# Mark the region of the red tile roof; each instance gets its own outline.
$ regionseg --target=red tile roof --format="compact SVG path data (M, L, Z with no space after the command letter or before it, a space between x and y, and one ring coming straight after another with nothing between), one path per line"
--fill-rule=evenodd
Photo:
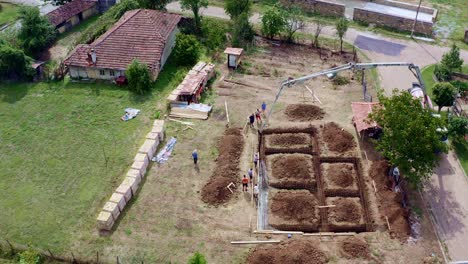
M140 9L126 12L118 22L109 30L89 45L78 45L72 53L65 59L64 63L68 66L74 66L104 68L109 69L126 69L133 59L137 59L141 62L147 64L149 68L152 72L159 71L159 65L164 49L166 43L170 35L176 28L181 18L179 14L166 13L154 10ZM89 62L88 55L92 48L95 50L97 59L95 65Z
M47 16L48 17L50 22L55 26L56 26L66 21L72 17L79 14L80 13L93 7L96 6L97 1L87 0L74 0L74 1L66 3L67 4L63 5L56 9L48 13Z
M374 121L372 121L368 118L369 114L373 112L374 107L378 107L380 104L376 102L352 102L351 104L353 116L353 120L357 130L360 134L360 132L369 128L378 127L378 124Z

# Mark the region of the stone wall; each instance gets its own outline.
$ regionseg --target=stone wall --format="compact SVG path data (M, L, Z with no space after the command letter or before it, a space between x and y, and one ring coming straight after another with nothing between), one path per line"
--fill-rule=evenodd
M281 0L281 3L285 5L295 5L300 7L308 12L315 12L325 16L343 17L345 10L345 5L325 1L321 0Z
M405 31L411 31L415 20L411 19L390 15L359 8L354 8L353 20L362 22L371 23L382 26L386 26L392 28ZM432 37L433 29L433 22L426 22L418 21L415 28L415 32L427 35Z
M415 11L418 9L418 5L403 2L388 0L368 0L366 1L375 3L389 6L402 8L410 10ZM435 14L433 13L437 10L432 8L424 6L420 6L420 12L431 14Z

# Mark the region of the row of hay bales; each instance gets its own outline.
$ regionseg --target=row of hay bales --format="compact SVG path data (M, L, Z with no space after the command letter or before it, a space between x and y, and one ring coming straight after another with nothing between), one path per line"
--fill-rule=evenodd
M154 155L159 144L164 138L164 120L155 120L151 131L146 136L146 140L140 148L134 159L134 161L126 175L125 179L123 181L117 188L103 208L97 218L97 226L99 230L110 231L128 202L136 194L140 184L146 173L149 164Z

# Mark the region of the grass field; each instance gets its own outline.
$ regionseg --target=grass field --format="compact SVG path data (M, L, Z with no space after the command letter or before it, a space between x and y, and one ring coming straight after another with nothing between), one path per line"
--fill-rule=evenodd
M42 248L49 248L58 252L70 247L73 238L83 233L94 232L95 219L104 201L120 183L146 133L149 129L157 112L165 110L164 98L181 80L186 72L184 68L167 63L151 94L144 96L135 96L125 90L108 84L76 83L69 82L26 84L1 84L0 93L0 116L2 120L0 131L1 142L0 147L0 187L2 191L0 195L0 237L5 239ZM127 106L143 110L136 119L126 122L119 120Z
M430 97L432 98L432 89L436 82L433 77L434 70L435 68L435 64L431 65L430 65L423 68L421 72L422 76L425 86L427 92Z
M16 5L5 3L0 3L0 5L2 8L0 12L0 26L4 25L6 23L14 21L18 16L20 7Z

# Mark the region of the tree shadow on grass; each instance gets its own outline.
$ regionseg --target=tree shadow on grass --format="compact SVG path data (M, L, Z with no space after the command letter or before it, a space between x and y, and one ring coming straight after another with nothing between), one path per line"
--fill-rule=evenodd
M25 97L28 94L29 90L33 84L32 83L28 83L0 82L0 100L8 103L13 104Z

